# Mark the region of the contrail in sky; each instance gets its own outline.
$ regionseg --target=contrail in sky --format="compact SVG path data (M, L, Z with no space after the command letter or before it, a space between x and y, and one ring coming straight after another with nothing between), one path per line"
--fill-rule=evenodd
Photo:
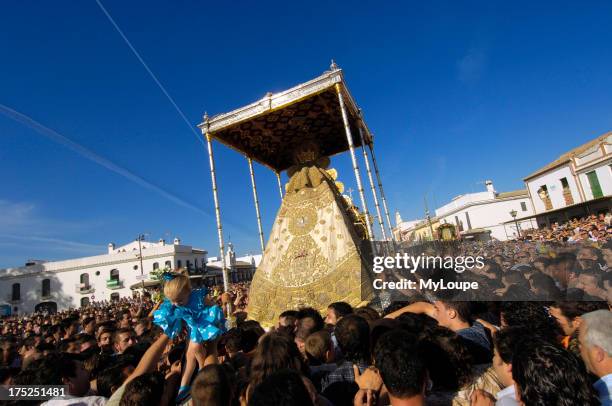
M0 103L0 113L13 120L25 125L40 134L68 148L91 161L143 187L151 190L171 201L179 205L190 209L212 218L212 214L170 193L141 177L101 156L40 123L29 117Z
M160 81L128 38L111 15L109 11L103 5L101 0L95 0L100 9L128 47L143 67L154 82L165 96L198 141L206 150L207 147L202 136L196 129L192 122L189 120L170 94ZM249 236L252 234L243 231L244 225L237 225L232 222L226 220L225 223L234 227L237 229L238 233Z
M68 248L76 249L85 250L92 252L100 251L101 245L96 245L83 243L62 239L47 237L42 237L27 235L27 236L7 234L0 234L0 239L18 240L22 240L40 242L46 242L63 245Z
M201 135L196 131L194 125L188 120L186 116L176 103L164 86L161 83L132 44L103 5L100 0L95 0L99 7L130 49L144 68L172 105L190 130L195 136L202 146L206 147Z

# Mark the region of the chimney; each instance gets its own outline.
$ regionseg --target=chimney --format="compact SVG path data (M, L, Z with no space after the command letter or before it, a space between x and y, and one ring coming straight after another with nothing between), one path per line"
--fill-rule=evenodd
M495 198L496 194L496 192L494 188L493 183L491 180L486 180L485 183L487 191L491 196L491 198Z
M158 242L160 246L165 246L165 240L161 238L160 238Z
M176 245L180 245L181 241L178 237L175 237L173 242L175 246Z
M115 249L115 244L111 242L111 243L108 244L108 254L112 254Z

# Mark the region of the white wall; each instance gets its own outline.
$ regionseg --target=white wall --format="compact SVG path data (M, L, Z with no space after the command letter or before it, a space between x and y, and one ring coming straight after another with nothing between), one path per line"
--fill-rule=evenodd
M396 223L396 227L392 229L394 236L397 240L401 240L401 235L408 230L412 229L413 227L423 221L425 220L421 219L417 220L403 221L397 225Z
M130 297L132 293L131 286L141 281L140 259L135 251L124 252L62 261L50 262L34 266L0 270L0 302L10 302L12 293L12 285L18 282L21 286L21 301L10 305L18 308L18 313L26 313L33 312L36 305L42 302L51 301L56 302L59 310L80 307L82 297L87 297L91 300L110 300L111 294L118 293L120 297ZM172 268L176 268L179 259L184 267L188 259L193 266L197 257L199 268L207 261L206 252L193 252L192 247L179 245L167 245L163 246L150 246L143 251L142 273L146 279L155 262L159 264L159 268L164 269L166 261L170 261ZM122 283L122 287L117 289L107 288L107 282L110 278L110 272L114 269L119 270L119 279ZM79 289L81 274L89 274L89 283L94 291L81 293ZM46 298L42 297L42 279L51 279L51 296Z
M566 178L572 195L574 204L582 202L579 191L578 186L572 173L569 164L567 164L525 182L528 188L537 214L542 213L547 211L544 203L540 198L537 192L542 185L546 184L553 208L556 209L566 207L565 199L563 196L563 190L560 179Z
M525 217L534 214L530 203L527 197L522 198L508 199L498 199L480 202L480 203L465 207L441 217L440 223L446 222L457 225L455 215L463 224L463 231L468 230L468 225L466 213L469 214L471 229L482 228L491 230L491 237L502 241L510 238L514 238L508 226L504 226L504 222L513 221L510 212L515 209L517 213L517 218ZM522 230L531 229L533 224L530 220L520 221L520 226ZM527 210L522 210L521 201L525 204ZM512 226L512 231L517 227Z
M435 210L435 215L439 217L439 216L443 216L459 208L471 203L475 203L489 200L494 199L495 196L494 193L488 192L477 192L458 196L454 198L451 202Z
M610 162L602 163L579 174L580 183L581 183L587 200L593 199L593 195L591 189L586 173L595 170L604 196L612 195L612 171L610 168Z

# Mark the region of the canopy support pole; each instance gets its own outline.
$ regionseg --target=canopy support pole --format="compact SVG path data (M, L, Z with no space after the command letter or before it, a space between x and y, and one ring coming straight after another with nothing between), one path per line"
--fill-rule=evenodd
M368 156L365 147L365 143L362 126L359 126L359 131L362 147L363 156L365 163L366 170L369 181L375 207L379 224L381 229L382 240L387 240L386 232L377 195L370 166Z
M283 192L281 178L280 172L276 172L277 181L279 190L280 197L282 203L283 196Z
M265 249L264 240L260 211L259 203L254 172L252 161L251 157L247 157L249 168L253 195L256 213L258 228L260 242L262 255Z
M229 285L226 262L223 236L219 202L218 195L216 176L215 166L213 154L211 135L206 130L205 135L207 143L211 178L216 220L220 254L221 256L222 272L224 288L224 292L229 292ZM208 122L208 116L205 117L205 122Z
M387 223L391 236L392 241L397 241L393 233L393 229L391 224L389 212L384 192L380 175L375 156L373 149L373 141L368 144L370 152L378 184L379 189Z
M361 202L365 217L365 222L368 236L368 240L372 241L373 237L368 210L361 178L355 153L355 149L354 145L346 108L340 84L336 83L335 87L337 92L347 139L353 167Z

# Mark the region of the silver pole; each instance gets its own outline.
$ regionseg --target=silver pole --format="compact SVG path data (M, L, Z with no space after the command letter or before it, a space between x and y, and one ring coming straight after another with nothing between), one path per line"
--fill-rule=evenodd
M250 157L247 157L249 168L252 186L253 195L256 213L259 234L260 244L261 244L262 254L263 254L265 248L264 243L264 239L262 227L260 211L256 185L252 160Z
M386 241L387 239L385 229L378 199L375 187L367 153L365 147L365 143L362 126L360 124L359 131L363 155L365 163L366 170L368 177L375 206L377 214L378 220L381 230L382 239Z
M395 237L393 233L392 225L391 224L389 212L382 184L380 175L374 153L373 148L373 143L368 144L375 172L377 179L379 189L387 223L391 236L392 240L395 241Z
M283 196L283 190L282 185L280 172L276 172L277 181L279 190L279 192L281 200L282 202Z
M209 161L212 185L216 219L220 253L221 257L224 292L228 292L229 288L229 283L228 279L225 255L222 228L218 195L214 160L210 133L206 132L205 135L208 147Z
M354 145L346 108L341 89L340 84L336 83L335 85L338 96L343 119L348 144L350 152L353 168L356 179L358 189L362 206L365 216L365 222L369 240L372 241L373 237L366 200L357 162L356 158Z

